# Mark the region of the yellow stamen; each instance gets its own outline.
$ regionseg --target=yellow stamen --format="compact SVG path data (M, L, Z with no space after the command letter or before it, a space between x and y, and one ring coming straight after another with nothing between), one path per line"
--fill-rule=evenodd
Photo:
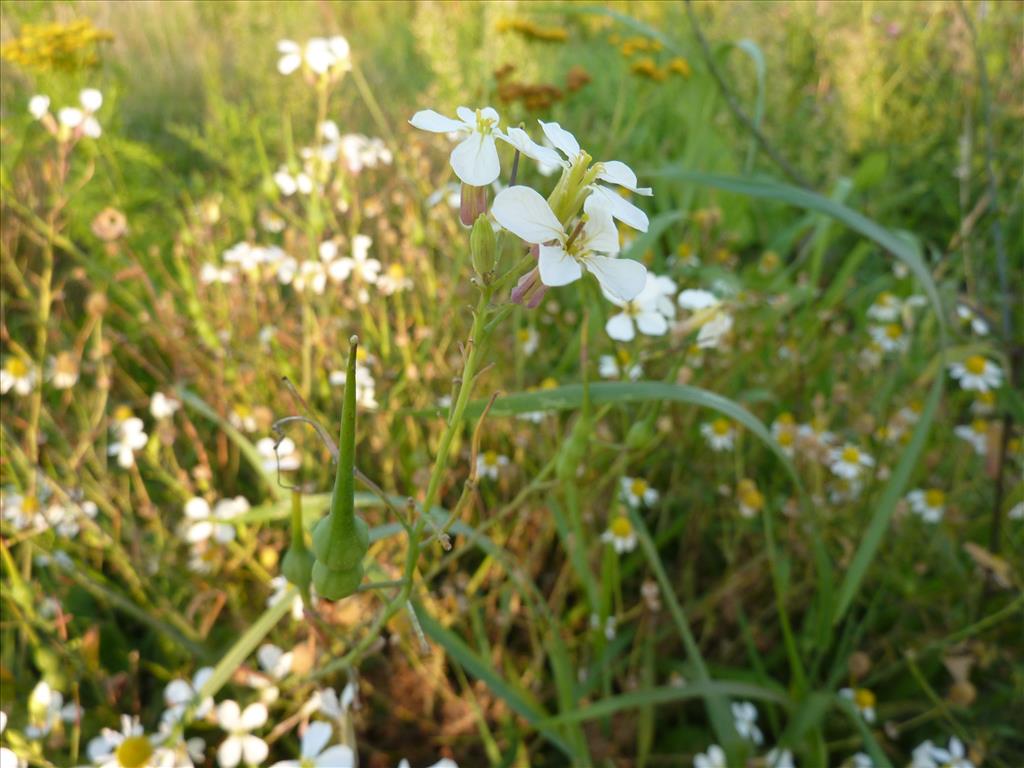
M150 741L141 735L125 739L118 747L115 753L115 757L122 768L142 768L153 754L154 750Z
M859 463L860 459L860 454L858 449L852 446L848 446L842 451L841 457L844 462L855 464Z
M875 708L876 703L876 697L874 693L868 689L863 688L855 689L854 696L854 701L857 707L862 710Z
M981 356L975 355L967 358L964 364L965 369L970 373L974 375L980 375L984 373L987 365L987 360Z
M613 536L620 539L628 538L633 533L631 524L628 518L624 516L618 516L610 523L610 530Z
M641 499L648 489L648 485L646 481L642 479L634 479L630 486L630 490L633 495Z
M729 434L731 430L731 425L729 421L720 417L712 422L712 431L719 436L724 436Z
M8 373L15 378L23 378L28 374L29 370L25 362L18 358L13 357L7 360L6 366Z
M930 489L925 494L925 502L928 507L933 508L939 508L943 506L945 501L945 495L943 491L936 489Z

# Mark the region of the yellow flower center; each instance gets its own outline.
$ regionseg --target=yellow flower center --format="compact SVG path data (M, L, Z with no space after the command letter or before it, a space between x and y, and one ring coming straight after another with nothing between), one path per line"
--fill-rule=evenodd
M731 429L730 421L720 418L713 421L712 426L712 430L716 435L721 436L728 435Z
M552 377L548 377L543 380L540 384L541 390L557 388L558 384L557 380Z
M988 431L988 424L985 420L977 419L972 422L971 427L972 431L979 435L987 435Z
M986 391L978 394L977 399L978 403L983 406L993 406L995 402L995 393L992 391Z
M6 363L7 371L15 378L24 378L28 373L28 366L20 358L10 358Z
M784 412L777 417L776 421L780 426L789 427L795 425L795 419L793 415L788 412Z
M891 306L895 303L895 299L893 295L887 292L883 292L878 296L876 301L878 305L885 307Z
M885 329L886 336L890 339L897 340L901 338L903 334L903 328L899 325L894 323L892 324L888 324Z
M517 331L517 339L522 343L526 343L530 337L530 333L528 329L521 329Z
M692 246L688 243L683 242L678 245L676 251L679 256L685 259L690 256L693 252Z
M356 360L359 362L365 362L368 356L368 352L367 352L365 347L359 346L356 351Z
M116 408L113 413L113 418L115 422L123 422L133 417L133 414L131 408L125 405L121 405Z
M154 750L150 741L142 735L125 739L117 749L114 756L122 768L142 768L153 754Z
M621 539L628 538L632 533L632 527L628 518L624 516L618 516L610 523L610 530L614 537Z
M848 446L842 451L841 457L844 462L856 464L860 462L860 454L858 449L852 446Z
M34 496L27 496L22 501L22 512L30 514L36 512L40 507L40 501Z
M630 490L633 495L637 497L643 497L649 487L646 481L642 479L634 479L630 486Z
M986 358L976 355L967 358L964 365L966 370L973 375L981 375L985 370L987 363Z
M744 479L740 481L738 488L738 497L741 504L745 507L758 511L763 507L764 501L763 495L759 492L754 482L748 479Z
M491 450L484 453L484 462L487 466L492 467L497 466L498 462L498 456L496 452Z
M399 264L393 263L388 267L387 274L392 278L398 280L405 278L405 273L404 268Z
M931 508L939 508L944 505L945 495L943 491L937 489L927 490L924 497L927 506Z
M251 409L247 405L241 404L234 407L234 413L240 418L245 418L251 415ZM357 354L358 356L358 349Z
M876 704L876 697L874 693L868 689L860 688L854 692L854 700L858 709L873 709Z
M62 374L77 374L77 366L73 357L69 354L65 352L60 354L55 358L54 365L55 371Z
M791 446L794 441L794 436L791 429L783 429L778 433L777 442L782 446Z

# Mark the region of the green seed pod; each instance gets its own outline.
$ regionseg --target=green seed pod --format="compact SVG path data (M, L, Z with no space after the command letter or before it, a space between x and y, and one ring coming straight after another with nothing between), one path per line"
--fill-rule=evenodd
M362 565L358 564L353 568L345 570L330 570L318 561L313 564L312 575L313 584L319 596L329 600L339 600L349 596L357 590L362 581L364 573Z
M337 526L332 526L332 515L318 521L313 531L313 551L318 562L333 570L345 570L350 569L360 562L368 550L369 542L369 532L367 524L360 518L350 515L347 519L343 518Z
M486 214L480 214L474 223L470 236L470 247L473 266L478 276L486 283L489 279L494 269L496 260L496 236Z
M289 582L303 590L308 589L312 576L312 571L315 560L313 554L306 549L291 547L284 556L282 563L281 572Z
M647 448L654 439L656 435L654 427L648 420L644 419L633 424L628 431L625 439L625 443L628 448L632 450Z

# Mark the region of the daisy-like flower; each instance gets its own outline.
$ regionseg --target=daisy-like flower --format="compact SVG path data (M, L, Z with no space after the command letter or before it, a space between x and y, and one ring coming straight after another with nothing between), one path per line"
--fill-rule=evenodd
M23 731L27 738L33 740L45 738L63 718L64 710L62 693L52 689L50 685L44 681L40 681L31 692L28 702L28 724Z
M740 736L760 746L763 742L763 735L757 724L758 713L754 704L749 702L733 702L731 706L735 729Z
M352 241L352 257L343 257L330 261L326 271L333 282L341 282L352 276L365 283L374 284L378 282L381 265L379 260L369 257L369 250L372 245L373 241L368 235L356 234Z
M707 752L698 754L694 757L693 768L728 768L727 764L725 751L718 744L713 744L708 747Z
M792 752L788 750L781 750L777 747L769 751L765 757L765 764L766 768L795 768L794 758Z
M329 724L321 721L313 721L307 727L301 738L300 759L280 761L272 765L271 768L355 768L355 757L351 748L346 745L335 745L325 749L333 734L333 729Z
M34 387L36 380L36 373L32 365L17 357L12 356L7 358L0 370L0 394L6 394L13 389L16 394L24 396L30 393Z
M509 464L509 460L506 456L499 454L493 450L489 450L478 455L476 463L476 472L479 477L487 477L494 480L497 479L502 468Z
M964 744L955 736L950 738L946 749L933 745L929 742L924 742L929 745L928 753L937 766L941 768L975 768L973 762L967 758Z
M633 509L637 509L644 505L650 506L656 503L660 497L657 490L651 487L647 481L643 479L623 476L620 480L620 496L623 502Z
M535 328L522 328L516 331L516 339L519 346L525 355L530 356L536 351L539 345L539 335Z
M156 750L152 740L144 734L144 730L137 717L121 715L121 731L104 728L98 736L89 741L86 751L91 761L101 768L156 768L155 755Z
M984 392L1001 387L1003 374L999 366L980 355L972 355L962 362L958 362L948 365L951 376L958 381L962 389L969 391Z
M456 175L464 184L475 187L485 187L495 181L500 173L500 163L495 138L505 138L499 127L499 114L491 107L473 110L461 105L456 111L458 119L446 117L433 110L420 110L408 121L413 127L435 133L456 134L461 140L451 153L450 164Z
M303 45L287 39L280 40L277 44L277 50L281 55L277 67L281 74L287 76L304 66L308 72L319 76L344 72L351 69L350 45L345 37L339 35L328 38L313 37Z
M15 531L20 531L30 528L44 530L49 523L42 513L40 500L35 496L24 496L8 489L0 494L0 517L11 525Z
M983 336L988 335L990 330L988 323L968 306L961 304L956 307L956 313L959 320L965 325L969 325L971 329L976 335Z
M608 528L601 534L601 540L611 546L618 555L633 551L637 544L637 537L629 519L624 515L617 515L609 524Z
M978 392L970 407L971 412L976 415L982 416L989 415L994 412L996 400L995 392L991 391Z
M871 690L864 688L851 688L847 687L840 690L839 695L845 699L849 700L867 724L874 723L876 719L876 696Z
M187 708L197 697L199 691L212 675L214 671L212 667L203 667L196 671L191 681L179 678L171 680L165 688L163 696L167 708L163 714L162 723L172 724L180 720ZM212 697L207 697L197 704L193 712L194 719L203 719L212 711L214 704Z
M157 391L151 396L150 405L150 412L153 417L158 420L170 419L181 407L181 402L175 398L164 394L163 392Z
M976 419L969 424L954 426L954 434L959 437L965 440L971 445L978 456L985 456L987 452L988 442L989 423L983 419Z
M606 331L613 340L627 342L633 340L636 330L645 335L656 336L664 335L668 329L668 320L674 317L674 304L666 299L664 285L659 282L660 278L648 272L645 285L638 295L631 300L624 301L613 295L605 293L607 299L623 310L609 318L605 326Z
M745 518L749 519L754 517L764 508L765 500L754 482L750 479L744 478L739 481L736 494L740 515Z
M847 444L841 449L832 449L829 456L830 469L836 476L848 480L855 480L859 478L865 468L873 467L875 463L873 458L855 446Z
M885 352L897 352L906 350L909 345L909 338L900 323L888 323L888 324L870 327L869 332L874 343Z
M395 263L391 263L378 278L376 284L379 291L384 295L388 296L411 289L413 286L413 280L407 276L404 268L401 264Z
M592 176L595 182L588 186L591 196L601 200L613 218L641 232L647 232L649 224L648 216L643 211L614 190L597 182L604 182L643 196L653 196L652 188L639 188L635 172L625 163L618 161L601 161L589 166L588 177ZM538 121L546 138L554 149L533 142L525 131L519 128L510 128L503 139L527 156L546 166L558 165L567 171L583 164L590 165L591 157L580 146L575 136L556 122L547 123ZM559 156L559 151L565 158Z
M72 388L77 383L79 376L79 368L77 360L72 353L65 351L50 359L48 375L48 379L55 388L63 390Z
M711 422L707 422L701 425L700 431L705 438L712 449L719 452L733 449L735 434L735 430L731 422L725 418L719 417Z
M127 418L116 420L112 427L115 439L108 447L108 455L117 457L118 465L126 470L135 464L135 452L145 447L148 441L148 435L144 432L144 422L138 417L131 416Z
M605 293L625 302L634 299L642 290L646 281L646 267L634 260L615 258L619 251L619 238L610 210L600 197L589 195L584 204L584 215L578 225L570 231L563 227L546 200L533 189L523 186L512 186L497 194L491 212L500 225L526 242L539 245L538 263L540 280L546 286L555 287L569 284L581 278L584 269L594 274Z
M878 295L867 311L867 317L872 320L879 323L892 323L898 320L901 314L903 305L900 299L891 293L883 292Z
M257 452L263 457L263 467L266 472L283 471L291 471L297 469L301 466L301 457L293 440L286 437L277 442L273 438L267 437L259 440L256 445Z
M200 497L194 497L185 504L184 511L186 517L185 530L185 538L189 543L194 544L212 539L222 545L235 539L236 533L234 526L226 522L248 510L250 505L242 496L232 499L224 499L218 502L212 510L206 500Z
M370 410L376 409L379 405L375 398L375 380L368 366L357 362L355 372L356 401L360 407ZM333 386L344 386L347 379L347 371L340 369L329 373L329 383Z
M599 359L599 365L598 372L601 377L607 379L618 379L624 377L634 381L639 380L643 374L642 366L637 362L630 363L627 358L620 361L615 355L602 355Z
M925 521L931 523L940 522L944 514L945 502L945 493L937 489L926 490L916 489L909 492L906 498L911 510Z
M234 427L245 432L250 433L257 431L259 425L252 409L248 405L242 404L236 404L232 409L228 416L229 423Z
M218 705L216 713L219 726L228 733L228 737L222 742L217 751L218 764L223 768L234 768L243 762L248 766L258 765L264 761L270 752L266 741L250 733L267 723L268 714L266 706L261 703L249 704L243 712L234 700L225 700Z
M771 425L771 430L773 437L788 457L792 458L794 452L794 448L797 431L797 426L794 418L791 413L786 412L781 414Z

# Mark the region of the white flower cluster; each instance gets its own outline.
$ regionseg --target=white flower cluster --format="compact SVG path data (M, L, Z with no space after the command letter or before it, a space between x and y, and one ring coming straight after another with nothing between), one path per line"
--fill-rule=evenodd
M59 108L56 118L50 113L51 100L48 96L41 94L33 95L29 101L28 111L34 119L40 121L48 131L60 141L76 141L83 136L95 139L100 137L103 131L95 115L103 105L103 96L99 90L92 88L82 89L79 95L79 106L70 106Z
M317 37L311 38L302 45L289 39L280 40L276 46L280 56L277 67L280 73L287 76L300 69L311 78L330 77L339 76L351 69L351 50L347 39L338 34L329 38Z

